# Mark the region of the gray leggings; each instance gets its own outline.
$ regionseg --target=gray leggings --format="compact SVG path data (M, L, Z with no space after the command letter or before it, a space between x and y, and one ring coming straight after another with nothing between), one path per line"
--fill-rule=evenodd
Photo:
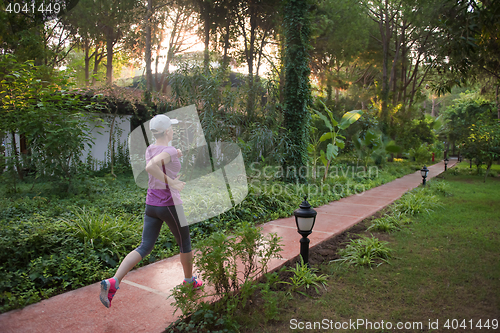
M185 217L183 209L181 205L175 206L156 206L146 205L144 217L144 224L141 244L136 250L141 256L143 258L151 252L158 237L164 220L166 222L177 242L180 248L180 253L187 253L191 251L191 245L189 229L188 223L182 223L186 226L181 227L179 217L185 220Z

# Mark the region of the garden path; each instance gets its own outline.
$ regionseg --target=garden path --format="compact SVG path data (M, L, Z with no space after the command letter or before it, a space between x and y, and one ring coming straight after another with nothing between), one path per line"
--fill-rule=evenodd
M178 254L172 257L140 268L129 273L120 285L120 289L113 300L111 308L107 309L102 305L98 297L100 288L98 283L58 295L18 310L14 310L0 315L0 331L4 333L22 332L39 333L71 332L112 333L135 332L162 332L169 324L177 319L173 314L174 309L171 305L170 290L183 279L183 273ZM309 238L311 247L339 234L400 198L403 194L421 184L422 179L419 171L367 191L315 208L318 214L313 231ZM271 261L269 270L277 269L300 254L299 236L293 216L262 224L264 234L275 233L282 237L282 259L276 259ZM444 171L444 165L442 161L429 167L429 180ZM452 167L458 162L453 158L447 167Z

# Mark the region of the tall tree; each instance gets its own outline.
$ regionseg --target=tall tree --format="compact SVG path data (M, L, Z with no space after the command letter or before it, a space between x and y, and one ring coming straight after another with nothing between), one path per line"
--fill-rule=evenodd
M448 0L440 12L442 16L441 24L437 30L442 35L441 42L441 47L436 54L437 59L436 66L439 76L435 77L433 88L439 95L450 90L454 86L473 81L485 76L492 78L496 83L496 95L498 111L498 116L500 120L500 98L499 94L500 82L500 2L487 0L462 0L454 1Z
M285 107L284 122L289 146L283 163L284 171L284 178L289 181L306 181L299 174L307 164L308 125L311 117L307 108L311 98L311 94L309 78L310 73L309 60L310 36L311 31L310 4L308 0L284 0L284 18L283 20L286 43L285 50L285 85L284 89L285 99Z
M195 18L194 6L188 2L182 1L171 6L169 11L161 21L159 28L160 32L160 36L158 39L158 44L156 62L158 68L159 52L163 38L161 32L165 30L169 32L168 39L167 53L162 74L160 76L157 68L156 85L158 90L166 92L168 84L168 75L170 72L170 66L175 56L190 49L194 44L188 41L191 35L198 23Z
M253 120L254 114L256 93L254 87L255 81L255 77L258 77L263 52L265 47L273 33L276 22L276 6L279 5L277 1L249 0L247 1L241 1L237 16L237 24L239 28L238 38L240 35L243 42L242 54L248 67L248 85L249 95L247 101L247 117L249 121Z
M347 68L355 59L362 52L366 50L368 43L370 22L365 12L365 8L357 0L326 0L318 3L314 11L315 20L312 31L312 48L311 53L312 69L314 73L320 80L322 86L326 88L328 101L332 100L332 91L335 87L336 93L336 104L338 102L340 88L346 88L347 81L352 81L358 79L348 78L340 71Z
M68 34L62 27L61 18L79 2L75 0L57 1L43 1L39 0L29 1L14 1L8 0L0 3L0 21L2 22L0 30L0 47L4 53L8 53L15 54L19 61L34 60L36 65L44 65L53 68L60 64L68 54ZM50 11L46 10L50 5Z
M115 45L120 42L126 33L130 31L132 26L138 23L144 15L144 8L138 0L126 0L122 1L112 0L98 0L96 4L99 15L99 21L98 26L103 32L106 43L106 83L111 86L113 78L113 58Z
M71 32L74 41L79 49L83 50L84 54L84 65L85 85L88 86L95 83L95 77L98 71L98 67L105 55L105 39L102 31L99 27L99 14L95 5L94 1L88 0L80 0L77 6L67 13L63 18L63 22L67 30ZM91 63L93 58L92 70L93 78L90 82Z

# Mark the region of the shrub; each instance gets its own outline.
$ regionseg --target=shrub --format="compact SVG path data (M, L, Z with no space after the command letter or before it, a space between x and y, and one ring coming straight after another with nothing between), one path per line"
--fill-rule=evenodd
M388 242L382 242L373 236L370 238L362 235L361 238L352 240L348 244L346 248L340 250L338 253L341 258L331 262L337 261L348 265L361 266L366 266L371 267L378 262L377 266L378 266L385 262L388 263L388 259L392 256L391 254L392 250L387 247Z
M370 226L366 231L372 230L386 232L391 232L395 231L400 230L402 226L411 222L409 218L405 215L401 213L394 214L388 214L380 218L373 220Z
M322 274L321 276L316 274L316 269L310 267L304 263L302 256L300 256L300 262L297 262L295 267L288 268L287 271L293 273L293 277L290 277L291 282L285 281L280 283L288 284L292 286L290 292L297 292L303 295L308 296L301 289L306 290L313 286L317 294L319 292L318 287L322 287L326 289L327 282L327 276Z
M422 213L430 213L433 209L439 205L438 199L435 195L431 194L430 190L426 190L425 188L418 188L414 190L405 194L394 204L392 208L394 212L406 215L413 216Z
M273 234L263 236L260 229L253 227L247 223L242 223L232 236L219 232L213 234L197 244L198 250L194 259L194 264L198 268L206 283L214 287L216 294L208 295L202 289L202 294L184 286L176 286L171 293L175 301L171 304L182 311L185 319L192 314L191 318L187 320L188 324L183 320L178 321L169 327L170 329L188 326L192 330L199 332L206 323L204 320L197 321L195 320L199 314L207 311L207 304L201 301L204 297L215 296L217 301L213 306L213 310L230 324L237 309L244 307L249 298L258 290L253 278L266 272L268 263L271 258L279 258L281 249L279 242L279 237ZM238 268L243 272L242 277L238 279Z
M101 214L93 210L88 210L84 207L83 209L77 208L73 213L76 217L72 219L64 218L62 220L69 230L67 231L84 244L85 247L90 246L102 254L104 260L113 267L117 263L115 258L119 259L123 255L128 252L130 245L130 237L124 236L140 235L140 228L141 224L134 218L130 216L126 217L121 216L114 218L107 214Z

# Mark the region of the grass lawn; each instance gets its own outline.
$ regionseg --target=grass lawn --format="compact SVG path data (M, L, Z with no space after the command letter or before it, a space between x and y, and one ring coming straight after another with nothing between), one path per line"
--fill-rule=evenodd
M376 268L352 267L347 268L337 263L324 263L316 266L329 277L327 290L312 298L294 294L293 299L280 302L280 309L274 319L266 320L262 310L250 309L249 314L240 318L244 332L285 332L289 331L308 332L342 331L411 332L469 332L500 331L500 178L489 177L485 184L483 175L466 175L465 162L458 167L464 170L457 175L448 172L444 177L449 184L450 196L439 196L442 205L429 214L422 214L412 218L413 223L392 234L373 233L376 237L389 242L388 246L394 250L394 258L390 260L390 265L384 264ZM492 173L498 175L500 170L497 164ZM335 329L336 322L348 329ZM395 329L399 322L402 326L402 330ZM387 322L391 323L393 329L387 329ZM360 323L356 327L350 323ZM371 329L367 321L372 323Z

